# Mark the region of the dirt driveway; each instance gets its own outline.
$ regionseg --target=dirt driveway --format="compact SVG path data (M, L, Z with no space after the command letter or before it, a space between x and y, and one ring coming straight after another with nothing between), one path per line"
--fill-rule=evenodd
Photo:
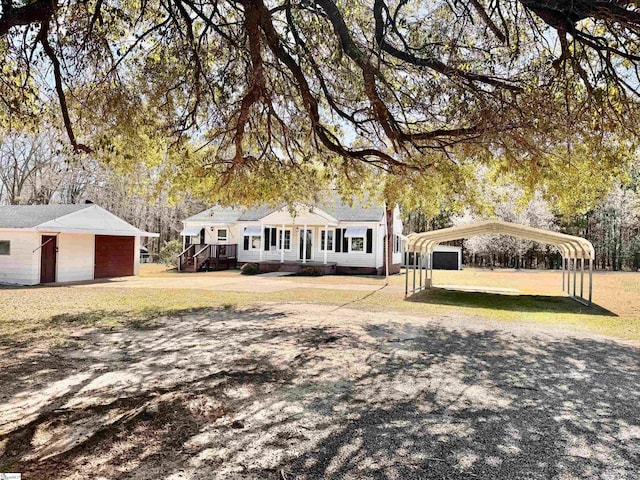
M78 334L63 346L49 351L18 350L0 360L0 471L22 471L24 479L360 479L639 479L640 471L640 352L636 344L462 317L417 318L398 314L367 313L345 308L296 304L244 309L207 309L161 320L152 328Z

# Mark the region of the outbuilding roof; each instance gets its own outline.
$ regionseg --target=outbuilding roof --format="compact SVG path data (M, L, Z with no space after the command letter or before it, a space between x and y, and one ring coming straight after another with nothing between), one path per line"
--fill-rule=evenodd
M60 205L18 205L0 206L0 228L31 228L74 212L88 208L91 204L64 204Z
M406 246L407 252L431 253L438 244L442 242L486 234L503 234L556 246L565 258L586 258L591 259L595 258L594 248L590 242L584 238L565 234L553 231L526 226L498 220L489 220L481 222L426 232L409 234Z
M81 204L79 205L32 205L0 206L0 228L9 229L22 229L49 232L128 236L140 236L155 237L159 234L145 232L139 229L104 209L94 204Z

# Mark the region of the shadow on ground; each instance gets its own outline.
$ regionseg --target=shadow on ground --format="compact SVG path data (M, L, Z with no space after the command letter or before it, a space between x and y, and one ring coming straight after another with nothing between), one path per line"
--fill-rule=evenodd
M563 296L527 295L521 295L466 291L440 288L435 287L414 294L406 298L407 301L413 302L479 308L494 309L519 312L538 312L561 313L580 314L617 317L616 314L596 304L586 306L569 297Z
M106 478L155 479L211 478L276 479L362 478L497 479L601 478L634 479L640 477L640 356L636 346L596 339L516 331L497 331L478 324L468 328L393 314L370 314L348 309L328 314L331 307L292 306L236 310L232 308L179 312L168 318L158 317L154 329L128 328L73 337L65 346L41 353L17 352L12 365L0 373L0 384L9 386L0 395L0 471L21 471L26 479Z

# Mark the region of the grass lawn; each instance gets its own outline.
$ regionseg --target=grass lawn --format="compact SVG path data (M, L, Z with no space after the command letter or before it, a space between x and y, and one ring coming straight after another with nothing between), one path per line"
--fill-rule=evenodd
M325 304L370 310L392 310L418 316L451 316L457 313L503 321L532 322L572 329L587 330L619 338L640 339L640 273L623 273L603 272L594 274L594 307L587 308L559 293L561 278L559 272L467 269L459 272L435 271L434 284L487 286L517 289L523 294L508 295L432 289L404 298L404 274L391 277L390 288L384 288L384 280L376 277L344 276L274 278L270 281L303 282L302 288L266 293L203 290L189 289L189 280L193 275L168 271L156 265L143 265L141 278L184 278L184 288L105 288L98 285L87 288L75 286L9 288L0 289L0 341L5 344L37 340L56 342L68 337L74 329L85 327L114 328L120 326L139 328L152 325L156 317L175 315L200 308L246 306L263 303L293 303L297 302ZM231 280L252 281L234 271L194 274L198 276L227 277ZM373 291L349 289L352 284L381 286ZM317 284L326 288L309 288Z

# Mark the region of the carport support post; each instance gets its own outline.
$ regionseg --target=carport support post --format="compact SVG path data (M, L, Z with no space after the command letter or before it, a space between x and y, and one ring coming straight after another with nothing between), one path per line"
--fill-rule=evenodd
M416 284L416 265L417 253L415 250L413 253L413 290L411 291L415 292Z
M423 281L424 265L424 260L422 255L420 255L419 272L420 277L419 284L420 292L423 288Z
M575 258L574 259L574 267L573 286L573 295L575 298L576 294L576 286L577 268L577 261L578 261L577 257Z
M404 255L404 259L405 259L404 263L405 267L405 298L408 294L408 253L405 249Z
M432 287L433 279L433 250L429 255L429 271L430 275L429 277L430 283L429 287L431 288Z
M580 292L580 297L583 298L584 298L584 258L583 256L580 263L581 265L581 271Z
M592 291L593 283L592 285L593 273L593 263L594 259L592 256L589 261L589 303L591 306L592 302Z
M565 260L564 256L561 257L562 267L562 289L564 293L565 287Z

